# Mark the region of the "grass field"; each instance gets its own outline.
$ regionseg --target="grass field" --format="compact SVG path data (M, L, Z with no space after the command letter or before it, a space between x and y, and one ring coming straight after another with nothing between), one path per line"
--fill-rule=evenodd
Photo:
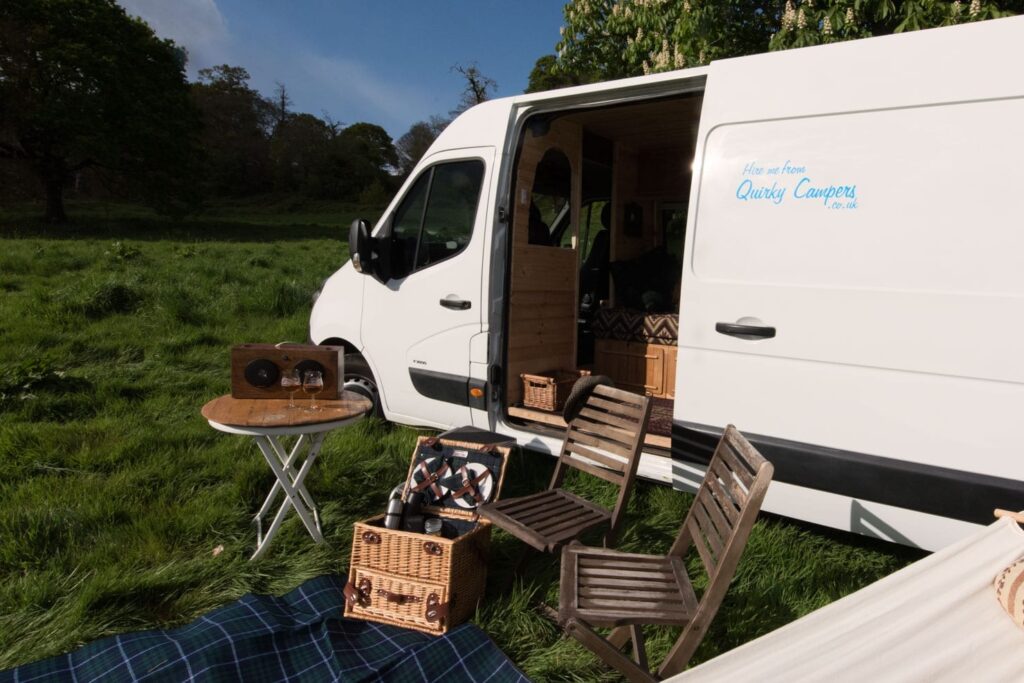
M132 630L181 624L248 591L283 593L311 576L346 570L352 522L383 510L387 493L404 475L418 430L369 421L330 436L307 485L320 505L326 543L314 546L297 518L291 514L264 560L247 562L255 540L250 518L274 479L250 441L214 432L199 415L201 404L229 389L229 345L250 341L305 340L311 293L344 260L343 229L357 213L375 219L373 209L280 202L225 206L201 220L169 222L140 209L99 205L68 207L76 223L56 230L37 223L30 206L0 214L0 513L0 669L66 651L98 637ZM695 661L705 660L775 628L891 572L920 556L919 552L763 517L755 528L735 582ZM536 605L557 600L557 567L554 558L535 559L525 581L503 591L520 545L499 533L491 557L489 594L475 620L530 677L538 681L619 680L539 613ZM664 487L640 483L631 501L622 548L649 552L667 549L691 499ZM511 462L505 494L515 495L542 488L551 469L550 458L520 453ZM666 629L650 631L650 652L657 661L676 635Z

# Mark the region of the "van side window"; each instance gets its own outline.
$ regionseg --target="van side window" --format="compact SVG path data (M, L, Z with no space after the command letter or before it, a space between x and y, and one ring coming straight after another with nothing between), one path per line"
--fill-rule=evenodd
M421 175L396 210L391 233L392 263L392 277L398 279L455 255L466 247L471 238L484 174L484 163L478 159L433 165Z
M391 258L394 277L403 277L412 271L418 242L430 178L429 171L418 179L396 211L391 233Z
M464 161L434 167L430 198L424 218L422 235L416 261L416 269L424 268L457 253L466 247L471 237L485 165L479 161Z

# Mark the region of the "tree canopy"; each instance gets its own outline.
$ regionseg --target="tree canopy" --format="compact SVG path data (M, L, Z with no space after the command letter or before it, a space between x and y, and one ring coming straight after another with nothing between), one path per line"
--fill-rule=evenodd
M203 126L202 143L206 156L205 180L208 194L235 196L270 190L271 186L271 173L269 163L270 139L274 130L277 114L273 103L261 96L259 92L249 86L250 74L242 67L225 64L198 70L199 81L192 85L193 96L202 116Z
M369 123L357 123L347 126L309 114L291 112L291 100L284 85L278 83L272 98L266 98L249 85L250 75L244 67L225 65L199 70L199 83L193 84L193 94L201 112L204 125L203 144L207 156L204 176L208 194L212 196L245 196L269 192L298 193L316 198L356 200L370 188L379 193L393 186L390 173L399 163L392 139L382 127Z
M457 107L449 113L452 119L464 111L489 99L491 92L497 90L497 84L495 80L483 74L476 63L474 62L467 66L459 64L453 65L452 70L462 76L465 81L465 86Z
M403 176L408 175L423 156L437 137L451 121L442 117L432 116L427 120L414 123L406 133L399 138L396 144L399 162L398 168Z
M762 52L772 49L784 49L994 18L1024 12L1024 0L973 0L969 2L938 0L681 0L571 0L564 6L564 22L557 61L547 71L594 81L625 77L707 64L713 60Z
M530 93L578 85L595 81L597 78L589 73L578 68L572 70L559 68L557 56L552 54L538 58L528 77L528 84L525 92Z
M396 144L382 127L366 121L345 125L327 116L292 112L292 98L282 82L268 98L251 85L250 73L241 65L221 64L199 69L197 82L189 83L185 74L186 52L171 41L159 38L145 22L126 13L116 0L0 0L0 198L20 198L34 195L37 185L47 197L47 219L64 221L64 193L73 187L74 197L110 197L144 201L170 214L200 208L201 200L275 193L314 197L380 203L415 165L450 120L436 115L414 124ZM453 66L465 84L454 114L488 99L498 85L474 64Z
M158 38L147 24L128 16L113 0L5 0L0 5L0 155L28 163L46 190L48 220L64 221L63 190L77 171L96 167L137 196L164 210L182 209L193 202L198 120L184 73L185 53L170 41Z

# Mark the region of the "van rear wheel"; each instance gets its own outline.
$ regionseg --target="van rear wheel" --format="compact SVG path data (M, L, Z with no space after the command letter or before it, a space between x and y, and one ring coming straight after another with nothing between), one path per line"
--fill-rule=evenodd
M369 367L364 358L359 354L346 354L344 358L344 389L358 394L370 400L374 406L368 415L382 418L383 414L377 384Z

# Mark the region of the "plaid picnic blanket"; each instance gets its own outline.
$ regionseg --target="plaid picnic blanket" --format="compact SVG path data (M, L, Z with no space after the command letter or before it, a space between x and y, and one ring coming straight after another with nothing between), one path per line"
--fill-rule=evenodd
M249 594L180 628L139 632L104 638L65 655L53 657L0 673L0 683L25 683L47 681L103 682L126 681L286 681L293 682L350 681L377 681L505 683L530 682L479 628L465 623L440 638L390 626L341 618L344 579L334 575L313 578L282 597Z

